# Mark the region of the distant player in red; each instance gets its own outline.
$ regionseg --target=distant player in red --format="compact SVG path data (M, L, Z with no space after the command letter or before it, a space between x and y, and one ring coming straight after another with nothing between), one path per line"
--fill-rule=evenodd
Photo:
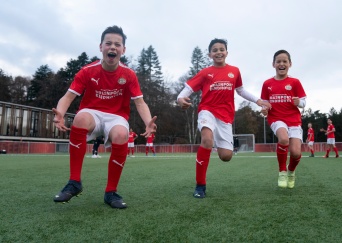
M155 134L153 133L151 134L149 134L151 135L147 137L146 148L146 155L147 157L150 149L155 157L155 154L156 156L155 151L153 147L153 142L155 138Z
M301 116L299 108L305 107L306 101L306 94L299 80L288 76L288 72L292 64L290 54L284 50L279 50L274 54L273 61L273 66L276 71L276 75L273 77L265 81L262 87L261 98L270 102L272 106L271 110L265 109L262 110L262 114L267 115L267 121L275 135L277 136L278 141L276 150L279 168L278 186L284 188L293 188L295 181L295 170L301 158L301 146L303 139L303 131L301 127L302 123ZM290 160L288 166L287 165L288 150L290 153Z
M314 142L314 131L312 127L312 123L308 123L307 139L306 141L308 144L309 150L310 148L311 155L308 157L314 157L314 150L313 146Z
M93 145L92 154L92 158L101 158L101 157L98 152L99 147L102 142L103 144L103 139L104 139L102 135L97 137L96 138Z
M111 152L108 164L108 174L107 185L105 189L104 202L114 208L125 208L128 206L123 201L122 197L117 193L117 188L126 159L127 155L127 146L129 125L128 122L130 111L130 103L132 98L136 106L138 113L144 122L147 130L141 135L148 136L156 130L155 121L157 117L152 118L149 108L143 99L143 95L140 88L136 74L130 69L120 62L120 58L125 52L125 43L126 37L121 28L117 26L112 26L105 29L101 36L101 41L99 47L102 54L102 60L96 61L84 67L76 74L74 79L65 95L59 101L57 107L52 109L55 114L53 121L56 127L62 131L70 131L69 151L70 153L70 176L67 185L63 188L61 192L54 197L54 201L65 203L82 192L81 173L84 157L87 146L87 141L95 139L98 135L104 135L104 145L111 148ZM76 97L82 95L82 98L79 109L73 121L71 129L65 126L64 116L71 103Z
M226 64L225 60L228 54L227 47L227 41L223 39L213 39L209 45L209 56L213 61L213 66L203 69L186 83L184 88L177 97L178 104L184 109L190 108L191 104L189 96L194 92L202 91L202 98L198 108L198 128L201 133L201 144L197 152L196 165L196 187L193 196L196 198L204 198L206 195L206 175L212 149L215 141L218 154L221 160L226 162L230 161L233 155L233 144L232 123L234 119L235 112L234 101L234 95L235 91L244 98L261 106L266 106L270 107L269 103L257 98L244 89L240 72L237 67Z
M134 154L134 142L137 137L138 139L138 135L135 132L134 133L132 128L130 128L128 141L128 145L127 156L129 156L131 152L131 157L135 157Z
M338 158L339 158L338 150L337 149L335 145L335 131L336 131L331 119L329 119L327 120L328 126L326 130L322 128L320 130L321 132L325 132L325 134L327 137L327 145L328 147L326 153L325 158L329 158L329 154L331 150L334 150L335 152L335 157Z

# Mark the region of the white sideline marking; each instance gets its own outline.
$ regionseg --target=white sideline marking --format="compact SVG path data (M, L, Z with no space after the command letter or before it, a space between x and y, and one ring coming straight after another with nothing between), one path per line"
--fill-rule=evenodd
M154 159L158 160L162 159L185 158L196 158L196 153L192 153L194 154L184 155L172 155L174 156L163 155L149 156L141 155L137 155L134 157L127 157L126 161L127 160L133 161L139 159ZM30 156L49 157L69 157L69 154L19 154L7 154L3 156ZM237 154L239 155L234 155L232 159L245 158L273 158L278 157L275 155L259 155L261 156L256 155L252 156L244 155ZM218 155L214 154L216 155L211 155L210 159L219 159ZM109 159L109 155L107 156L101 156L102 159ZM92 155L86 155L85 158L91 158Z

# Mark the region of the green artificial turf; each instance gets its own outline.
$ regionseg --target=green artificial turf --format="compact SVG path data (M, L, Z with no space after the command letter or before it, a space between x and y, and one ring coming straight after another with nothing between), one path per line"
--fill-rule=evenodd
M147 157L143 154L136 154L135 158L128 158L117 190L129 207L124 210L113 209L103 203L104 190L106 185L109 154L102 154L102 158L98 159L85 158L82 175L84 189L81 197L73 198L68 204L55 204L52 197L59 192L67 182L69 174L68 155L0 155L0 180L1 190L0 213L1 217L0 234L0 242L340 242L342 238L342 195L341 191L342 179L341 173L342 159L316 157L311 159L305 153L296 171L297 178L295 189L283 189L277 187L278 168L275 153L247 153L235 155L231 162L225 163L220 161L215 153L212 156L207 175L207 198L198 200L192 196L195 185L195 154L159 154L155 157Z

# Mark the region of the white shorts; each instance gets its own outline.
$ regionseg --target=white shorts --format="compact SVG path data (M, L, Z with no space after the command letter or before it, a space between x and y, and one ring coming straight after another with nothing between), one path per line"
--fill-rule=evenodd
M104 143L105 147L110 147L112 142L108 140L108 135L110 131L114 126L119 125L126 127L127 131L127 136L128 138L129 125L126 119L120 116L112 114L99 111L98 110L90 109L85 108L85 109L80 110L78 113L86 112L92 115L95 121L95 127L91 134L87 134L87 141L95 140L97 136L103 135L104 137Z
M334 145L335 143L335 138L327 138L327 144L331 144Z
M134 148L134 142L130 143L128 143L128 147L130 148Z
M314 142L313 141L309 141L308 144L308 145L313 146Z
M153 143L146 143L146 146L151 147L153 147Z
M287 130L289 138L297 138L303 141L303 131L301 127L302 126L294 126L288 127L285 123L281 121L276 121L278 122L273 122L270 127L275 135L276 133L276 131L280 128L284 128Z
M229 150L233 151L233 141L232 128L232 124L228 123L226 123L217 118L210 112L206 110L203 110L199 112L198 117L198 128L200 132L204 126L205 127L209 128L213 132L214 142L214 146L218 148L228 149Z

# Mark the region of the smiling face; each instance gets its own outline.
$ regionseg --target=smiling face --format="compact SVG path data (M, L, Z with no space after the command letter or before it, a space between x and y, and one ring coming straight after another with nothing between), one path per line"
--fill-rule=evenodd
M288 75L288 71L292 64L288 54L286 53L280 53L274 57L273 66L276 70L276 75L275 79L280 80L281 80L285 79Z
M226 65L225 60L228 54L228 52L224 44L222 43L215 43L211 48L209 54L209 56L212 60L213 58L214 66L224 66Z
M102 53L103 57L102 66L105 70L110 71L115 71L119 64L120 58L125 52L125 47L123 43L123 38L121 35L112 33L106 33L103 40L100 46L100 50Z

